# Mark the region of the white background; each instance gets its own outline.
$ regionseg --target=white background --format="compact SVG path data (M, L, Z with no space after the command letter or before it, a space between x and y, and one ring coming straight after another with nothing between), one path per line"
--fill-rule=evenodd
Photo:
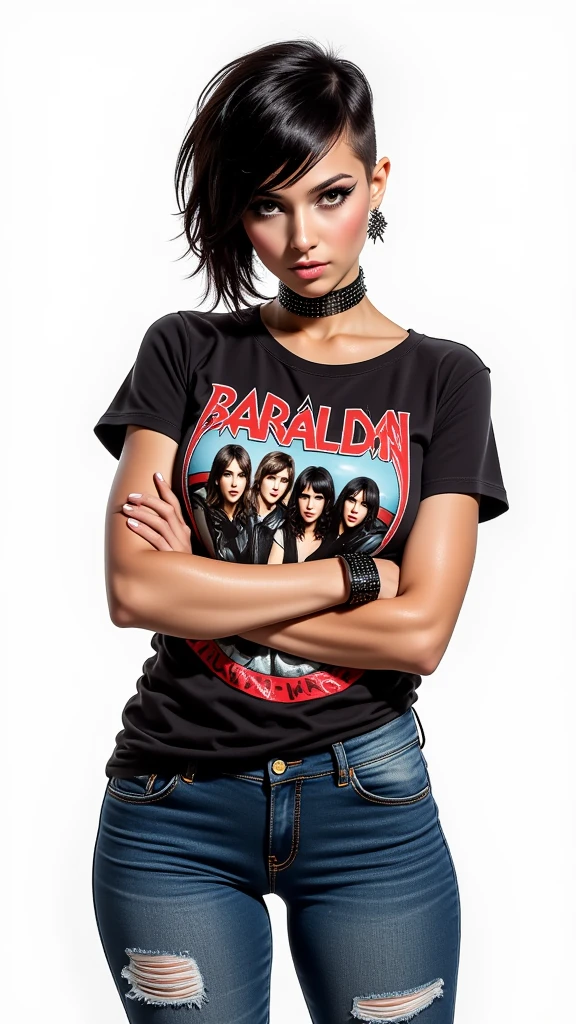
M426 734L425 751L441 818L457 869L463 908L461 956L456 1021L460 1024L515 1020L528 1024L567 1019L573 998L566 984L573 961L574 655L568 637L573 517L568 495L573 483L574 179L568 3L317 2L313 4L146 2L20 3L4 18L3 215L12 381L4 412L11 431L4 471L5 550L12 564L3 656L3 768L12 856L4 875L14 912L7 934L14 991L13 1021L71 1024L120 1024L126 1018L105 962L94 921L90 886L92 853L109 758L123 707L151 650L147 631L116 629L109 619L104 588L103 515L116 464L91 431L131 367L146 327L165 312L198 307L202 282L184 280L194 266L185 259L172 183L176 154L201 88L225 62L264 43L302 36L334 44L365 71L374 91L379 156L389 156L392 170L382 208L388 222L384 245L367 245L361 257L372 301L397 324L470 345L492 369L494 425L511 511L481 527L474 575L450 646L437 672L423 679L417 706ZM276 895L266 897L275 929L271 1024L309 1020L286 945L284 905Z

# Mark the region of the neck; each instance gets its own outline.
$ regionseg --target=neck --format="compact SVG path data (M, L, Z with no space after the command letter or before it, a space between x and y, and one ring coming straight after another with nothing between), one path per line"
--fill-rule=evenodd
M331 290L320 296L303 296L280 281L278 291L277 299L280 306L299 317L315 319L340 314L361 302L366 292L366 288L363 270L360 266L354 279L342 287Z
M272 510L276 506L277 502L269 503L259 493L258 498L258 514L264 515Z

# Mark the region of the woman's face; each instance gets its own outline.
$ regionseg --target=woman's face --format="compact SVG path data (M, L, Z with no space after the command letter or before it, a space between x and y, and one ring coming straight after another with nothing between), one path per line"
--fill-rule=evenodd
M300 494L298 498L299 511L302 519L306 524L312 524L318 520L324 508L325 500L324 496L318 492L315 492L309 484Z
M246 474L239 465L236 459L233 459L224 471L219 479L218 484L221 493L224 500L232 504L236 503L240 499L246 488L247 482Z
M260 493L263 500L269 504L274 504L280 501L285 494L289 484L289 476L287 471L283 470L275 474L268 474L262 480L260 486Z
M365 500L365 492L362 490L353 495L346 498L343 504L343 517L345 525L349 528L357 526L364 521L368 512L368 506Z
M298 294L309 297L316 297L351 283L358 275L358 256L366 241L370 206L379 204L384 193L390 166L389 158L382 158L375 167L371 184L367 182L364 166L342 136L328 153L294 185L266 195L264 184L241 220L257 255L270 272ZM294 264L301 261L326 264L310 277L294 270Z

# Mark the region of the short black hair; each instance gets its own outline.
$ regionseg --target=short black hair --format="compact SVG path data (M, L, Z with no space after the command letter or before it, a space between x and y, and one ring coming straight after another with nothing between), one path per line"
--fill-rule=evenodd
M252 200L266 181L266 190L295 183L317 163L341 137L345 138L365 167L367 181L371 180L376 160L376 142L372 91L364 74L356 64L338 57L330 45L325 49L313 40L297 39L268 44L245 54L224 65L203 88L196 105L196 116L181 145L177 159L174 182L183 229L189 252L199 258L199 264L188 279L205 270L207 281L202 303L213 290L215 297L211 312L222 298L227 308L238 313L249 298L268 299L255 288L254 251L241 220Z

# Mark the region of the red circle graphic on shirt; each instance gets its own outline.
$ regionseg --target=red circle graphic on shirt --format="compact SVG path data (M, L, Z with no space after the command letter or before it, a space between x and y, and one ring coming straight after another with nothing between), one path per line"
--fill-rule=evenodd
M260 673L236 663L225 655L214 640L204 640L186 639L187 643L209 669L222 680L236 689L263 700L281 703L292 703L326 697L344 691L362 675L364 670L342 667L328 666L305 675L293 677L281 677Z

